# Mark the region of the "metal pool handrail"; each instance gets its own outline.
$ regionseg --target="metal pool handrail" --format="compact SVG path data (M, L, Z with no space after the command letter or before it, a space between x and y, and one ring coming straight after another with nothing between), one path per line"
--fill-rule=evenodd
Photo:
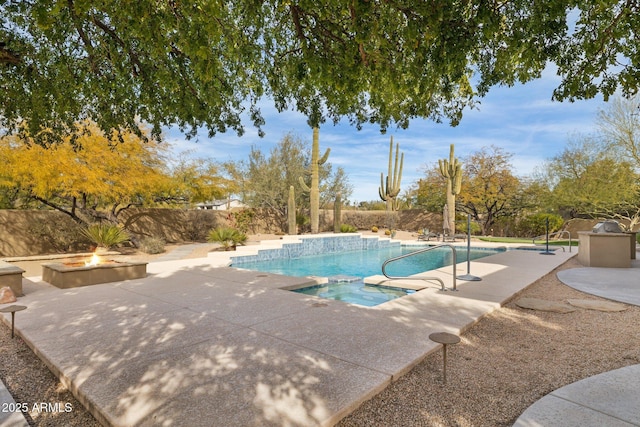
M557 236L561 237L566 234L568 234L569 238L569 252L571 252L572 246L572 239L570 231L566 230L562 230L562 231L555 232L553 233L549 233L548 237L559 235ZM546 235L540 235L542 236L537 236L532 239L532 242L535 246L535 241L538 240L543 237L546 237ZM566 252L564 246L561 246L563 252Z
M382 264L382 272L385 277L392 280L402 279L417 280L435 280L441 283L441 291L446 291L444 282L439 277L422 277L400 276L390 276L387 274L385 269L388 264L395 261L442 247L448 247L452 250L453 258L453 285L452 290L456 292L456 270L457 258L455 248L452 244L440 244L438 245L419 250L388 259Z

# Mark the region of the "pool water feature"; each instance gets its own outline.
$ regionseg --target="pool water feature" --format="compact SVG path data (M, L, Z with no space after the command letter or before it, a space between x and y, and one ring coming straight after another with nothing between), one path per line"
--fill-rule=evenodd
M416 251L426 246L407 246L395 245L375 249L346 251L306 256L274 258L268 260L243 262L242 257L235 258L232 266L247 269L299 277L316 276L329 278L330 283L292 290L296 292L367 306L374 306L415 292L414 290L385 286L364 284L364 277L382 274L381 267L384 261L390 258ZM394 262L388 266L387 273L392 276L408 276L451 265L453 256L449 247L426 252ZM504 248L494 249L472 248L470 252L470 260L476 259L504 251ZM456 247L457 262L466 261L466 247ZM339 280L347 276L350 280ZM335 276L339 279L332 280Z

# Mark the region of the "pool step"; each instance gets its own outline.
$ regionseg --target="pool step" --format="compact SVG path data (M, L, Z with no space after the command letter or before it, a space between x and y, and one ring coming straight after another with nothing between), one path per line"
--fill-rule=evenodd
M329 283L350 283L363 280L361 279L363 278L359 277L346 275L336 275L328 278Z

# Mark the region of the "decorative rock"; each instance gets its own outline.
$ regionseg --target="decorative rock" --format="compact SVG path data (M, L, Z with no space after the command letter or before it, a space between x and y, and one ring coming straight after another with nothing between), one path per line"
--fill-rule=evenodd
M522 308L544 311L560 313L569 313L575 311L576 309L570 305L564 303L534 298L522 298L515 302L516 305Z
M4 304L16 302L17 300L14 293L11 289L10 287L4 287L0 289L0 304Z
M609 301L596 300L580 299L570 299L566 301L573 306L588 309L606 312L618 312L627 310L628 307L626 305Z

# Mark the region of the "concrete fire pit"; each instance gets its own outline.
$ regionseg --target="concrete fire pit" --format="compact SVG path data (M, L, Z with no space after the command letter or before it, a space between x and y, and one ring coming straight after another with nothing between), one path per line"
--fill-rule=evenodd
M146 277L147 262L127 262L105 261L95 265L84 265L84 263L51 263L42 265L42 277L44 281L63 289L120 281L142 278Z

